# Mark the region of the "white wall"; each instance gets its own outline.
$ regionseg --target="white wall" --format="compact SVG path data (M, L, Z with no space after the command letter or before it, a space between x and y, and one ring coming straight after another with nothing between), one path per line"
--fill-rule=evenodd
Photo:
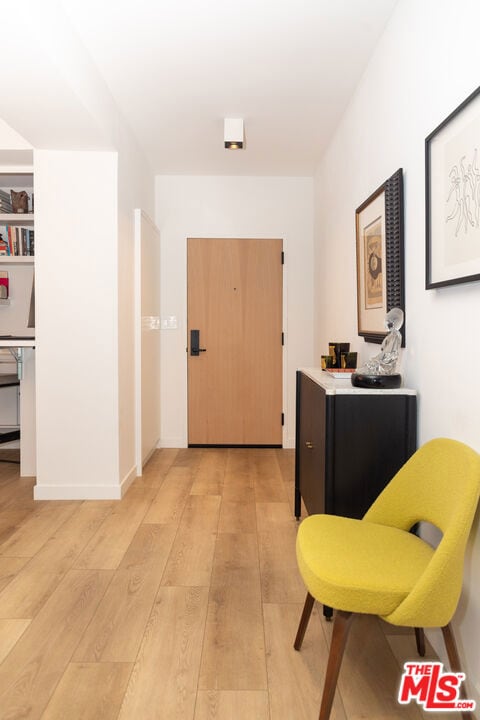
M295 368L312 364L313 278L312 178L252 177L200 177L156 176L156 223L160 230L162 241L162 316L177 315L179 322L179 330L162 330L161 349L162 383L161 388L162 446L186 447L187 431L186 282L186 237L283 237L286 256L284 309L286 340L284 359L284 402L285 422L284 445L292 447L294 443L295 385Z
M36 499L60 498L119 497L117 287L117 154L108 152L35 151L36 317L37 453L37 472Z
M35 151L35 193L37 350L37 473L36 498L119 498L136 474L135 459L134 286L134 240L133 211L136 204L153 205L153 181L142 158L125 142L119 152L83 152Z
M151 171L142 155L138 150L129 133L125 131L117 136L116 143L119 148L118 161L118 355L118 384L119 406L118 426L119 438L119 465L120 481L126 487L136 475L135 430L135 370L134 340L135 336L134 311L134 208L141 208L152 218L154 214L154 179Z
M356 334L355 209L399 167L404 167L407 343L403 358L405 383L419 391L419 445L435 436L449 436L463 441L480 451L480 384L477 380L476 359L480 352L480 337L476 321L480 315L480 283L435 290L425 291L424 138L478 86L480 74L480 5L477 0L464 0L457 4L442 0L400 0L396 10L318 170L315 186L315 355L325 351L329 338L348 340L366 357L378 351L378 346L367 345ZM466 560L464 590L455 620L456 634L468 679L468 690L480 699L480 533L478 514Z

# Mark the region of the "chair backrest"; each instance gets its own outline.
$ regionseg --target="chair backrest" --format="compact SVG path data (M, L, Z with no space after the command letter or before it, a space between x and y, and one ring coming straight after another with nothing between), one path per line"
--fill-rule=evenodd
M450 621L457 605L462 586L464 553L478 502L480 490L480 455L464 444L451 439L439 438L428 442L420 448L398 472L366 513L363 520L397 527L409 531L417 522L428 521L443 531L443 536L427 568L410 593L391 615L384 619L394 624L422 627L444 626Z

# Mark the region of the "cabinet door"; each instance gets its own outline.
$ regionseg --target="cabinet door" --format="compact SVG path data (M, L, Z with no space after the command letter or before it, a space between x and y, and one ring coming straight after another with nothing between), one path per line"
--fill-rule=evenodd
M297 480L302 498L309 514L325 512L325 429L326 397L322 388L305 375L300 374L299 389L300 396L297 421L299 425L297 437Z
M331 512L360 519L372 503L390 480L415 450L416 432L416 405L414 396L400 395L337 395L335 399L334 444L334 504Z

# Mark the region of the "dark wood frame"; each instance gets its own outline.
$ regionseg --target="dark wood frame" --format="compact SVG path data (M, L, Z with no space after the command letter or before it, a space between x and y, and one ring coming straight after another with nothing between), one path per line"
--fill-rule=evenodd
M388 333L380 327L362 327L360 288L361 288L360 278L363 271L360 260L361 256L360 248L361 236L359 224L361 213L375 200L383 193L385 197L385 243L386 301L385 314L394 307L400 307L405 314L404 263L404 213L403 190L403 172L401 167L366 199L356 210L356 242L357 264L357 301L358 335L363 336L365 341L380 344ZM401 329L402 339L402 347L405 347L405 320Z
M432 194L432 179L434 175L432 171L432 142L435 140L440 141L440 137L443 130L469 106L473 101L477 100L479 108L479 119L480 117L480 85L476 90L469 95L442 123L429 134L425 141L425 193L426 215L426 289L430 289L479 280L480 280L480 271L472 274L439 280L432 277L433 272L432 267L433 263L432 259L434 248L434 243L439 241L432 230L432 212L434 212ZM480 268L480 254L478 259Z

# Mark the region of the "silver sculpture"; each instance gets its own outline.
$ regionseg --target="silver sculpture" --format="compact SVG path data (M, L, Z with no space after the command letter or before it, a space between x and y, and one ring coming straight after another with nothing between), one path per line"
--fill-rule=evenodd
M387 314L385 318L385 326L388 332L382 343L380 352L368 360L364 366L356 371L357 375L377 376L394 375L401 345L402 337L400 332L404 319L404 312L399 308L393 308Z

